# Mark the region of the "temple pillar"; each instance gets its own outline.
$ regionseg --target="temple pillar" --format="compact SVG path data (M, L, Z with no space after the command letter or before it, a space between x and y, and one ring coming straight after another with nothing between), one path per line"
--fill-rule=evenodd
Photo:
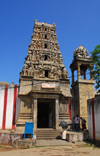
M55 119L55 123L56 121L55 127L57 131L59 128L59 100L57 99L55 99L55 116L56 114Z
M33 102L34 100L34 104L33 115L34 129L34 132L36 132L37 126L37 98L34 98Z
M81 79L80 74L81 76L80 71L80 64L78 64L77 76L77 80Z

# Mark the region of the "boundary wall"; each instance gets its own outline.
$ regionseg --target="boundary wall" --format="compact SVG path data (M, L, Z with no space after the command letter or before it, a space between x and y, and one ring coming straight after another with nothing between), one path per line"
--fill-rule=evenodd
M100 141L100 96L97 96L97 97L87 100L88 114L88 131L89 129L90 136L93 140Z
M15 129L15 126L16 122L18 119L20 111L20 99L18 97L18 85L11 84L11 85L6 84L4 85L5 84L0 84L0 129Z

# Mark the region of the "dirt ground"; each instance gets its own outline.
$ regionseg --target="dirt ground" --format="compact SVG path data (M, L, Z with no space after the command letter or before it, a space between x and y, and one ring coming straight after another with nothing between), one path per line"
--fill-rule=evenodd
M13 156L11 155L18 156L34 156L32 155L37 156L100 156L100 147L98 148L94 146L90 146L89 144L79 145L72 144L74 145L70 146L56 146L42 147L38 147L40 146L36 147L27 149L15 149L11 146L4 145L0 145L0 156Z

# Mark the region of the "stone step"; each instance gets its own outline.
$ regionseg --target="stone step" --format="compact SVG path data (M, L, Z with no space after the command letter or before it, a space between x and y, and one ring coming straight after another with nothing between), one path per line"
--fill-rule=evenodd
M16 127L15 132L16 133L23 133L24 135L25 127Z
M20 119L20 117L16 123L16 127L23 127L21 128L25 127L25 123L28 122L33 122L33 119Z
M56 133L60 131L52 130L38 130L35 132L40 133Z
M33 116L33 114L21 114L18 116Z
M24 127L16 127L17 130L24 130L26 128Z
M61 138L61 135L51 136L52 135L46 136L38 136L36 135L37 140L39 140L46 139L44 140L49 139L57 139L58 137Z
M58 137L49 136L51 137L47 136L49 137L36 137L38 141L39 140L47 140L56 139Z
M16 127L25 127L25 122L19 122L21 123L16 123Z
M60 131L58 131L54 129L37 129L36 134L36 136L38 140L49 139L55 139L59 136L61 136L61 135Z
M59 116L62 116L69 117L69 114L59 114Z
M69 115L59 115L59 117L65 117L69 118Z
M54 137L57 136L62 135L60 133L54 134L48 133L50 134L38 134L36 133L38 137L43 137L54 136Z
M19 118L28 119L33 119L33 116L19 116Z
M39 134L43 134L43 133L47 134L51 133L49 134L56 134L60 132L61 131L47 131L43 130L45 131L35 131Z
M46 131L41 132L37 132L36 130L37 134L46 134L44 135L49 134L59 134L59 132L54 132L56 131L51 132L51 131L46 132Z
M25 123L20 123L22 124L16 124L16 127L23 127L21 128L25 127Z
M19 119L16 123L16 124L28 122L32 122L34 120L30 119L26 119L26 120Z
M38 132L36 130L37 134L59 134L61 132L59 131L50 131L46 132L48 131Z
M19 117L19 120L17 121L24 120L27 122L31 122L30 121L32 122L33 118L33 113L31 116L28 112L27 116L26 113L21 113ZM28 116L28 114L29 114L29 115Z
M28 120L26 119L30 120L28 119L33 119L33 117L19 117L19 119Z
M59 117L60 120L69 120L69 117Z
M23 117L21 116L26 117L33 117L33 113L21 113L20 112L19 117Z
M20 115L33 115L33 113L20 113Z
M24 124L25 126L25 122L20 121L15 124L17 125L23 125Z

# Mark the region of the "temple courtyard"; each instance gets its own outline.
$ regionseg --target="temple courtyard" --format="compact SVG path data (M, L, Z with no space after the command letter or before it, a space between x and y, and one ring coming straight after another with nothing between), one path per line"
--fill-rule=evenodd
M100 147L97 147L93 144L88 143L84 142L69 143L69 142L62 140L38 140L36 146L32 148L22 149L17 149L11 146L5 145L1 145L0 148L0 155L5 156L12 156L10 155L18 156L16 155L21 156L28 156L26 155L34 156L32 155L37 156L41 156L39 155L48 156L83 156L87 155L88 156L92 156L97 155L95 156L100 156Z

